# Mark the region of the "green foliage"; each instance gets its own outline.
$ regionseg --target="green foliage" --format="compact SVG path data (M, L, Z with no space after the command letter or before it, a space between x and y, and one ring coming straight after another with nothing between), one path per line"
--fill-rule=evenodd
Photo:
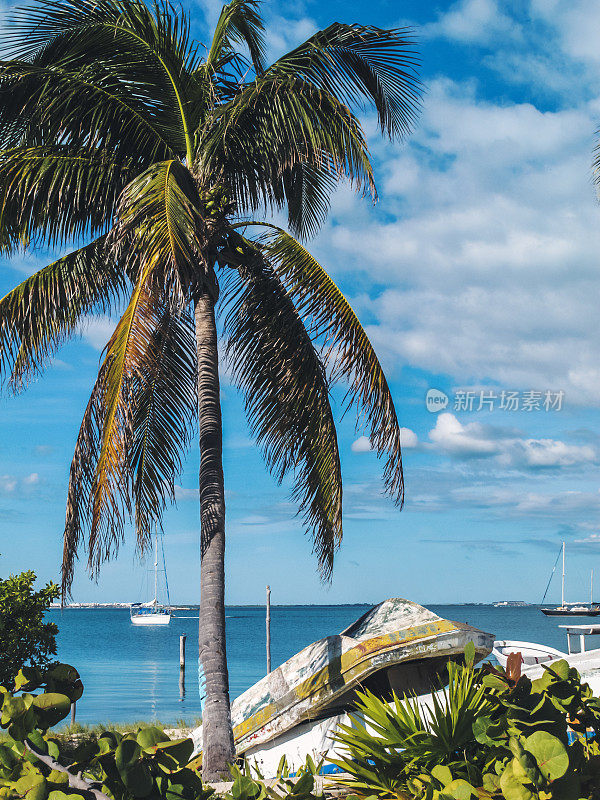
M273 781L265 782L262 775L256 766L250 767L246 761L242 767L235 765L230 767L233 783L229 791L223 796L225 800L326 800L323 792L317 789L315 778L319 773L323 762L314 762L309 754L304 765L296 772L295 779L289 779L289 769L284 755L279 764L277 777Z
M341 726L335 736L339 756L336 762L350 777L338 782L361 797L374 795L380 798L418 798L422 800L468 800L479 798L512 800L600 798L600 699L593 696L590 686L581 682L579 674L564 661L547 666L542 677L533 681L512 666L507 672L487 664L475 669L470 654L466 652L465 665L449 664L449 687L432 696L432 702L426 710L411 698L395 698L391 705L369 693L361 694L351 725Z
M22 694L14 694L6 689L1 689L0 724L9 734L0 746L0 797L9 800L26 797L30 800L83 800L94 790L97 800L131 800L136 797L169 800L206 800L213 792L203 785L199 773L189 763L193 748L191 739L172 740L159 728L149 726L124 734L112 731L101 732L96 738L88 738L68 750L61 746L60 738L49 734L48 729L67 717L72 703L82 696L83 686L76 670L68 665L57 664L45 670L25 668L18 672L16 687ZM32 693L41 688L41 694Z
M57 585L49 583L38 591L33 588L36 577L34 571L27 571L17 575L12 575L5 579L0 579L0 640L2 644L0 648L0 685L11 686L21 666L25 664L33 667L46 665L52 655L56 653L55 637L59 628L53 623L44 621L44 615L51 603L60 593Z

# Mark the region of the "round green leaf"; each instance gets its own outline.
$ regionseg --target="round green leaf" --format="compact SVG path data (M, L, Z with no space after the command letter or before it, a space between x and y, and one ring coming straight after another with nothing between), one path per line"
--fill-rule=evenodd
M539 770L546 779L551 781L561 777L566 773L569 765L569 757L566 749L563 743L556 737L544 731L536 731L524 740L526 750L533 755L537 763Z
M456 800L471 800L472 797L476 795L474 788L466 781L462 779L455 779L445 786L443 790L444 793L449 795Z
M513 770L513 763L511 760L504 770L500 778L500 787L505 800L534 800L534 794L515 777Z
M30 773L18 779L14 785L15 792L25 800L46 800L48 794L46 781L42 774L36 773Z
M119 772L124 772L131 768L134 764L138 762L141 756L141 749L137 742L133 739L124 738L119 744L116 749L115 756L115 762Z
M179 766L183 766L187 764L192 755L194 747L192 739L189 738L179 739L179 740L163 742L156 745L157 749L169 755L175 759Z
M33 701L33 706L38 713L41 724L45 727L50 727L55 725L69 714L71 705L70 698L63 694L55 693L44 693L35 697Z
M438 780L444 786L452 782L452 774L450 769L446 765L436 764L431 771L432 776Z
M137 736L137 742L143 750L148 750L155 747L158 743L170 741L169 737L160 729L156 727L146 727L138 731Z

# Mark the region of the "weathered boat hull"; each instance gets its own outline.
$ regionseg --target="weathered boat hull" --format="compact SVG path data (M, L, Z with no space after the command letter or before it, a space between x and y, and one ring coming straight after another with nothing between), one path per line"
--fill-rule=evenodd
M461 657L468 642L474 642L477 658L481 659L491 652L494 637L471 626L444 620L423 606L398 598L384 601L370 610L342 633L322 639L306 647L242 694L232 704L232 719L237 755L256 755L262 746L272 749L275 741L295 731L297 736L299 726L339 717L352 707L355 692L362 688L369 688L380 696L395 694L424 695L439 687L439 674L450 659ZM202 748L202 733L199 727L193 734L196 753Z

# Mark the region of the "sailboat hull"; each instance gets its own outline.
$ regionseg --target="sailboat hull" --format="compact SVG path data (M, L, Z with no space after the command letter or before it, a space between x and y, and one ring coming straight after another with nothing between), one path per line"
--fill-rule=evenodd
M551 608L542 608L541 612L547 616L564 616L591 617L600 616L600 609L565 609L565 610L557 608L553 609Z
M166 613L159 613L155 614L139 614L131 616L131 624L143 626L168 625L171 620L171 615Z

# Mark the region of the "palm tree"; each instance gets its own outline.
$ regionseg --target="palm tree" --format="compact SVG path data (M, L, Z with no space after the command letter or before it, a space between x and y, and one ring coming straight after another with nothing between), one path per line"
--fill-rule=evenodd
M364 132L352 109L367 103L374 107L382 133L392 138L408 134L420 99L410 32L334 23L267 67L262 23L256 0L233 0L223 7L209 48L192 41L189 18L162 0L37 0L16 14L2 42L5 60L0 63L0 244L5 254L40 243L73 250L24 281L0 301L0 372L14 391L39 374L63 342L78 333L87 314L123 312L105 349L75 447L69 482L62 571L63 592L69 594L78 550L84 544L92 576L116 552L132 519L140 552L146 548L167 504L174 500L174 486L197 423L200 447L201 568L200 653L206 681L203 770L208 779L222 773L233 757L224 626L225 515L218 340L222 334L238 386L245 395L249 423L269 467L280 482L288 473L323 576L329 577L342 535L342 479L330 391L332 382L348 381L345 405L355 406L378 455L385 458L384 487L399 505L404 500L399 427L386 379L366 334L338 287L299 241L317 230L327 214L330 194L340 179L348 179L361 194L376 194ZM291 233L252 215L285 209ZM217 302L224 313L221 332L215 322Z

